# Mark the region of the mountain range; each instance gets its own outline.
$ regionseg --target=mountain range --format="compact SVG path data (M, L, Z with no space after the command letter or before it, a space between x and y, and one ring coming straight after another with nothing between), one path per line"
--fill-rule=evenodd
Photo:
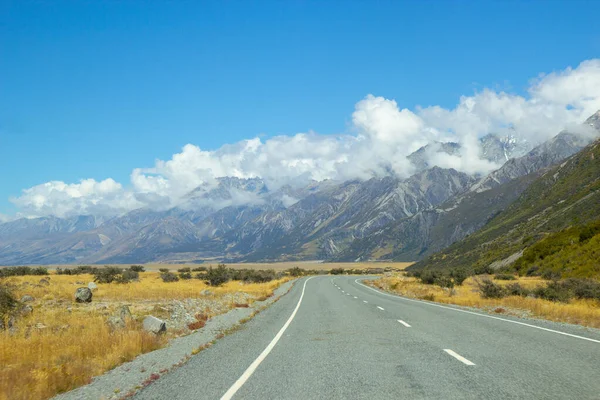
M262 179L218 178L216 185L202 185L187 194L178 207L165 210L138 209L110 219L88 216L24 218L0 224L0 265L126 263L163 262L322 260L421 260L474 233L509 207L552 166L581 151L592 140L573 132L564 131L534 148L512 131L507 135L488 134L479 140L481 158L502 166L486 176L471 175L449 168L441 168L430 163L436 152L460 157L461 146L456 143L431 143L408 157L414 168L414 175L404 179L394 176L342 182L324 181L295 186L287 185L272 190ZM585 122L599 131L600 113L596 113Z

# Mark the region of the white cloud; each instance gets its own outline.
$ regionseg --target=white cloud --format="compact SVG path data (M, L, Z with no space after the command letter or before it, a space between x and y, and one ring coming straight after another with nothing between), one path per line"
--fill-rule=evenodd
M408 176L414 171L406 156L431 141L455 141L461 144L460 157L434 152L430 154L429 163L470 173L487 173L499 166L480 158L478 138L490 132L502 133L511 127L520 136L534 144L547 140L564 127L575 127L600 108L600 60L588 60L573 68L540 76L532 80L526 96L487 89L469 96L463 96L452 110L436 106L411 110L399 107L394 100L368 95L356 104L352 117L352 134L322 135L313 132L274 137L264 141L259 138L244 140L209 152L189 143L168 161L158 160L152 168L137 168L132 171L129 185L125 187L111 179L99 181L87 179L75 184L53 181L24 190L21 196L12 199L24 216L94 214L108 216L145 206L156 209L162 209L179 205L185 196L200 185L214 186L217 178L228 176L243 178L261 177L273 188L284 184L329 179L342 180L394 174L401 177ZM232 193L231 204L261 201L244 193Z

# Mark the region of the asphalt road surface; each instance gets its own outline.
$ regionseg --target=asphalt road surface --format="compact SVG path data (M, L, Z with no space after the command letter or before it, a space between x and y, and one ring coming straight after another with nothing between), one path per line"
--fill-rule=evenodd
M192 358L188 363L161 378L137 394L136 399L465 399L600 399L600 336L597 332L563 324L497 317L467 310L393 296L362 285L356 276L319 276L298 280L291 291L236 332L227 336Z

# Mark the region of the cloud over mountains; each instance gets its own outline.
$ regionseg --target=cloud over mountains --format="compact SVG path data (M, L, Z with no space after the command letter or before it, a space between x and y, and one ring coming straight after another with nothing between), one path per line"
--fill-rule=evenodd
M335 135L322 135L312 132L272 137L266 140L255 138L225 145L216 150L206 150L189 143L169 160L158 160L151 168L137 168L132 171L129 184L118 183L111 178L100 181L85 179L77 183L51 181L23 190L20 196L11 199L23 216L66 216L82 214L113 216L141 207L164 209L181 204L185 196L200 185L214 185L216 178L228 176L243 178L261 177L272 189L284 184L326 180L365 179L393 174L402 177L410 176L414 168L405 156L433 141L453 141L461 144L461 156L430 152L429 164L471 173L484 174L500 166L481 158L478 139L489 132L502 133L514 130L522 138L536 144L554 136L562 128L585 130L579 124L600 108L600 59L583 61L579 66L537 77L531 80L526 96L488 89L461 98L453 110L437 106L409 109L400 107L394 100L370 95L356 103L350 133Z

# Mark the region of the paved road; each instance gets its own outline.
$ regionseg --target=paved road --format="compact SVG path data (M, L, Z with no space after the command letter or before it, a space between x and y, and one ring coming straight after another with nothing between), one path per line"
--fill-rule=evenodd
M378 399L600 399L600 335L596 332L560 324L494 317L385 294L360 284L356 277L340 276L322 276L299 280L288 294L245 325L243 329L224 338L208 349L193 357L189 362L138 393L136 399Z

